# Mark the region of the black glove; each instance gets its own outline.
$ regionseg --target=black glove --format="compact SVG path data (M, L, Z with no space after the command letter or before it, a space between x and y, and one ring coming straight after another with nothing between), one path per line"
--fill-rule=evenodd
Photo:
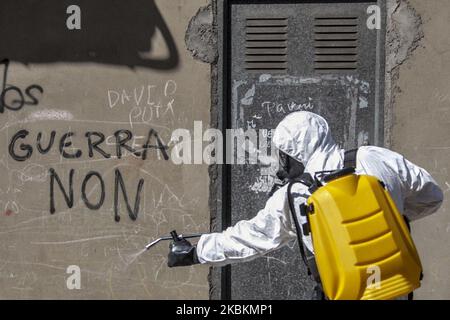
M191 245L191 243L185 239L181 238L182 239L176 241L172 241L169 246L168 263L168 267L187 266L198 264L199 262L196 251L196 247Z

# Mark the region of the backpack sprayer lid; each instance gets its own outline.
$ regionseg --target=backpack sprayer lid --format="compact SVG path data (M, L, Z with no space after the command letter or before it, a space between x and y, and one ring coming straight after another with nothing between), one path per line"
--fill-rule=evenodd
M355 173L355 168L351 167L350 167L335 171L323 177L323 181L327 183L331 181L342 177L348 175Z

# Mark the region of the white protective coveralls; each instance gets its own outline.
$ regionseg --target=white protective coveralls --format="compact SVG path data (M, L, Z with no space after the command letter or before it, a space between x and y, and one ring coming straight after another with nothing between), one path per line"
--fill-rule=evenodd
M248 261L268 253L285 245L296 237L296 229L289 209L287 193L287 184L274 193L267 201L264 209L260 210L256 216L249 220L243 220L222 232L203 235L197 245L197 255L200 262L218 266L234 263ZM359 148L357 155L356 173L374 176L385 183L400 212L406 215L411 221L424 217L437 211L443 200L443 193L435 181L428 172L412 163L399 154L383 148L372 146L364 146ZM273 143L277 148L305 165L305 172L314 176L314 172L342 169L345 149L340 149L333 139L326 120L320 116L309 112L301 111L287 115L276 128L273 137ZM294 184L292 191L296 207L310 195L307 188L299 184ZM309 250L314 253L309 235L304 241Z

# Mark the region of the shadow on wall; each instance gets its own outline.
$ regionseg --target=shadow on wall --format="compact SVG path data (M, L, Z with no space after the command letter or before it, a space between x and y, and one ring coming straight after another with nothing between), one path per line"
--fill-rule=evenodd
M178 52L172 36L167 25L153 0L4 0L0 0L0 38L2 42L0 49L0 59L6 58L24 63L77 62L93 62L128 66L133 67L137 66L165 70L176 68L179 62ZM66 11L70 5L78 5L81 10L81 30L69 30L65 24L70 15ZM168 52L167 56L162 58L151 58L153 48L152 43L158 29L161 34Z

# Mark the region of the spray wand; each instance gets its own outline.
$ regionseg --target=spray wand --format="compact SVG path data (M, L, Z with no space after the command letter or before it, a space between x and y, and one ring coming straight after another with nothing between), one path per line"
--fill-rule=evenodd
M170 232L170 236L167 236L161 237L151 242L145 246L145 250L149 250L151 247L155 245L161 241L170 240L176 241L180 241L183 239L196 238L200 237L205 233L199 233L182 235L178 235L176 231L174 230Z

